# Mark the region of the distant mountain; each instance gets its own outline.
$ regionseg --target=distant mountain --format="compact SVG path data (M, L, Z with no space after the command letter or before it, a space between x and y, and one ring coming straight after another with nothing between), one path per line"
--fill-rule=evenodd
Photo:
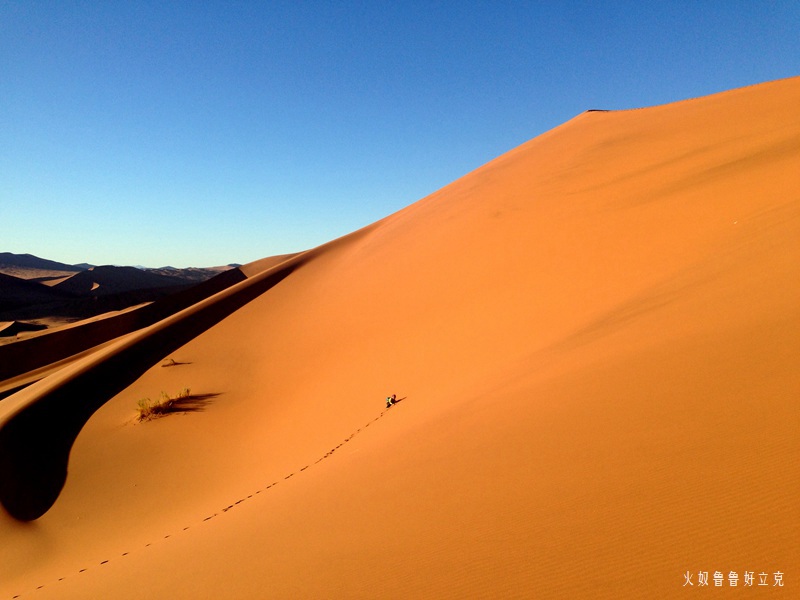
M71 265L38 257L30 254L17 254L6 252L0 252L0 266L6 265L36 269L77 272L83 270L92 265Z
M90 267L92 265L71 265L38 257L30 254L16 254L3 251L0 255L0 273L6 274L23 279L41 279L67 276Z

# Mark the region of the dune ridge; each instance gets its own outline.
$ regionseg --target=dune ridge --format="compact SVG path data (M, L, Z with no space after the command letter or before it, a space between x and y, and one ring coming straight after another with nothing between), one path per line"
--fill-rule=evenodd
M800 77L640 110L583 113L408 207L354 234L297 256L108 346L0 402L0 498L8 511L32 524L0 519L0 594L43 597L410 598L519 597L668 598L686 595L684 573L723 571L726 585L714 593L728 598L747 592L728 585L729 572L783 574L791 587L800 556L798 398L800 219ZM205 410L133 426L136 398L184 388L215 397ZM393 391L404 401L386 412L382 398ZM60 416L43 437L35 434L54 415ZM168 369L159 366L169 356L179 365ZM32 466L47 479L31 478Z
M222 290L209 300L192 302L190 307L161 320L138 335L131 335L47 379L31 393L29 399L18 393L0 407L0 502L13 517L24 520L39 518L55 501L66 478L69 450L77 434L94 411L118 391L124 388L140 374L141 365L148 365L165 350L178 347L289 275L302 261L298 259L268 270L247 280L225 293L225 289L231 285L227 277ZM115 338L121 336L105 322L94 322L102 324L104 332L111 329ZM207 286L192 296L195 300L212 287ZM80 328L80 338L85 339L87 325ZM53 424L43 434L36 431L48 424Z
M154 323L195 304L232 285L262 272L296 255L291 254L265 258L241 267L227 269L213 277L180 291L146 304L51 329L40 335L17 341L13 348L0 348L0 399L4 394L3 390L16 384L15 377L27 384L39 378L35 372L47 372L46 366L55 363L62 363L69 357L74 356L121 336Z
M87 319L46 332L41 335L17 341L11 346L0 346L0 380L5 380L61 360L135 330L157 322L178 311L191 306L245 278L239 269L231 269L201 283L146 304L99 319Z

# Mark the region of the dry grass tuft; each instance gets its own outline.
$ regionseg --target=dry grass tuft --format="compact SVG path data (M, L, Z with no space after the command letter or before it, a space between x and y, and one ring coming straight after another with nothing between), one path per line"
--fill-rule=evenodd
M149 398L145 398L138 401L138 421L145 421L162 416L171 412L176 412L175 408L177 403L190 397L190 392L189 388L184 388L177 396L173 397L162 391L160 399L154 402Z

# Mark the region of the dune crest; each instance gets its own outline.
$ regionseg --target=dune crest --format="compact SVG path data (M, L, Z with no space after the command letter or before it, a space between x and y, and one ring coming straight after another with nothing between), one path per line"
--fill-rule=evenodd
M800 195L800 77L642 110L583 113L410 206L358 232L279 263L256 265L247 279L103 347L0 402L0 500L10 514L0 523L0 594L41 597L410 598L519 597L666 598L682 596L688 574L696 588L699 572L725 573L724 596L748 594L729 585L730 574L765 573L775 588L780 574L794 587L800 553L799 472L800 322ZM185 389L215 398L204 409L133 426L137 399ZM403 401L387 411L383 399L393 392Z

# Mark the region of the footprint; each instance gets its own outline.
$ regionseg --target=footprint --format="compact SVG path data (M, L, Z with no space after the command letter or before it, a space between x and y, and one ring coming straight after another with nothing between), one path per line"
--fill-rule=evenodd
M338 445L312 464L318 464L326 458L330 456L364 429L385 415L387 411L382 411L380 415L352 433ZM247 499L253 498L252 497L277 485L281 481L276 481L263 488L258 490L244 498L239 500L222 510L222 512L226 512ZM215 513L203 519L205 523L221 513ZM291 473L283 478L287 481L297 473ZM298 472L303 472L311 466L310 464L301 468ZM99 563L101 565L107 564L110 560L105 560ZM86 572L89 568L85 568L78 571L78 573ZM191 526L183 527L183 531L189 530ZM130 552L123 552L121 556L127 556ZM164 539L169 539L171 535L164 535ZM148 543L143 547L149 547L154 544ZM57 581L63 581L66 577L61 577ZM16 599L22 596L16 595L11 598ZM37 590L41 589L45 586L43 585L36 588Z

